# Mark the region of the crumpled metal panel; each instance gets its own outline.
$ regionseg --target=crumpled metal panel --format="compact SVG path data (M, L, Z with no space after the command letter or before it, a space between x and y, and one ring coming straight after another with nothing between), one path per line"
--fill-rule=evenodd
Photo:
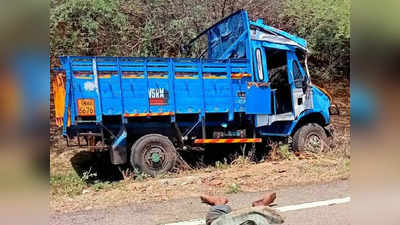
M208 31L208 42L209 46L208 53L208 58L246 58L246 51L248 40L247 36L248 26L248 21L247 14L243 11L239 11L239 12L228 17L223 20L216 25Z

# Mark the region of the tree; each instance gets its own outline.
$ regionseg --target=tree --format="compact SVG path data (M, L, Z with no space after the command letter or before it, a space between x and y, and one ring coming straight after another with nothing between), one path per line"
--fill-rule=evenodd
M281 18L286 19L288 24L293 24L291 31L304 38L308 41L309 47L311 51L311 61L314 65L311 67L314 74L324 79L328 79L338 77L349 76L350 64L350 0L287 0L283 14Z
M50 46L52 55L64 55L68 54L79 55L110 55L119 54L126 40L127 16L120 12L120 5L118 1L110 0L65 0L67 1L53 2L50 11L50 20L49 24L50 36Z

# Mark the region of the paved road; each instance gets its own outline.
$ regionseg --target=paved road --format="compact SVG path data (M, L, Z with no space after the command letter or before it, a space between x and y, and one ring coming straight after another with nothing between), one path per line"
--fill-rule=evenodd
M145 225L162 224L195 219L203 218L209 208L205 204L200 203L199 199L195 198L184 199L158 203L134 204L99 210L82 211L73 213L61 214L54 214L50 215L50 225L69 225L73 224L78 225ZM336 182L327 184L285 188L277 190L277 206L285 206L317 201L348 197L349 195L349 181L338 181ZM285 219L285 225L345 225L350 224L349 212L350 208L349 203L330 206L324 206L281 213ZM240 193L226 196L230 199L230 204L233 209L237 209L249 206L250 202L256 200L266 192L260 192L258 193Z

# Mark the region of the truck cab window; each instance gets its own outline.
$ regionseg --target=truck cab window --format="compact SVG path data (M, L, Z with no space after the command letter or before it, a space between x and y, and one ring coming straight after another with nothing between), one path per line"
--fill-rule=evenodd
M302 75L298 65L296 61L293 61L293 77L295 84L296 88L301 88L302 86Z
M264 81L264 75L262 59L262 54L260 49L258 49L260 48L256 49L256 56L257 64L258 80L260 81Z

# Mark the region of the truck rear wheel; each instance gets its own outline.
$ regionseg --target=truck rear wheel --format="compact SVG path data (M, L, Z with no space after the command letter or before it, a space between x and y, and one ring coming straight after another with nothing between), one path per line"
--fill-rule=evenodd
M301 127L294 133L293 138L292 146L294 151L307 151L315 153L319 153L325 151L327 148L327 136L324 129L319 125L315 123L311 123L305 125Z
M141 171L154 177L155 176L166 173L173 168L176 162L177 157L175 148L171 141L166 137L162 135L156 134L149 134L140 138L134 143L132 147L131 158L131 163L133 167L138 167Z

